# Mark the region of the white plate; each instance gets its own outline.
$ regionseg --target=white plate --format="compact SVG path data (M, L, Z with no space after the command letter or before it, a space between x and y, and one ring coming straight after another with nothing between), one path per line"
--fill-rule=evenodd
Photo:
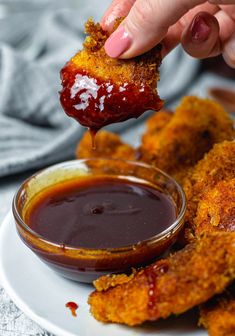
M8 214L3 223L0 229L0 276L4 287L12 299L21 310L41 326L54 334L64 336L127 336L148 335L169 336L205 336L206 332L197 328L197 317L195 313L185 314L177 318L171 318L166 320L153 323L147 323L143 326L135 328L130 328L125 326L113 324L105 324L97 322L89 313L89 307L87 303L87 297L92 290L92 286L78 283L70 281L61 277L52 271L37 258L21 241L16 232L12 215ZM69 301L73 301L78 303L79 307L76 318L72 316L70 312L64 305Z

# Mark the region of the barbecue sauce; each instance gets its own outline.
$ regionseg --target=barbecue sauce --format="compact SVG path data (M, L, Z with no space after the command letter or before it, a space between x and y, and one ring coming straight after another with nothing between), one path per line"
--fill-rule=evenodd
M93 135L104 126L113 123L124 121L130 118L137 118L148 109L158 110L162 107L163 103L152 88L144 83L140 84L124 82L120 86L110 80L104 80L100 78L91 76L84 70L77 68L72 62L68 62L61 71L62 87L60 94L60 100L63 108L67 115L76 119L82 125L89 128Z
M109 248L117 248L136 244L152 237L165 230L173 223L176 218L176 211L175 206L171 198L160 190L149 184L122 178L103 176L105 177L92 177L69 181L57 184L43 191L33 199L30 206L25 215L25 221L34 231L43 237L66 248L66 246L100 249Z
M77 313L76 312L78 308L78 304L75 303L75 302L69 301L71 302L67 302L65 306L70 309L72 316L77 317Z
M157 279L167 272L169 267L167 261L165 260L161 260L157 263L149 266L144 269L144 272L148 282L148 288L149 286L148 295L148 306L150 319L150 321L152 316L154 321L155 317L155 310L158 297L158 293L156 287Z

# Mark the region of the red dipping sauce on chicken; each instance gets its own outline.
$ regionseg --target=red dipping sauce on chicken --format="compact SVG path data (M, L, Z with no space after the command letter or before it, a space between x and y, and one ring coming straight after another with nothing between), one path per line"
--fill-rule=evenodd
M102 30L101 26L89 20L86 25L86 31L89 35L84 43L84 49L78 52L64 67L61 71L62 89L60 93L60 101L67 115L76 119L80 124L89 128L94 133L104 126L129 119L138 117L147 110L159 110L163 104L157 93L156 87L159 77L158 68L161 62L161 49L159 45L145 54L129 60L114 59L109 57L105 52L104 47L104 43L108 37L108 33Z

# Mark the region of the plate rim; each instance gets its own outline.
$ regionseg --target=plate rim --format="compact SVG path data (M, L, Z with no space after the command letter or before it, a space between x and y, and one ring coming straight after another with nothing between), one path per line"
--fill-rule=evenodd
M14 289L9 283L6 276L2 260L0 257L0 267L1 281L1 285L9 296L10 298L21 311L28 317L35 322L41 327L47 331L55 335L72 336L80 336L79 334L75 334L68 331L56 325L47 319L40 316L35 312L29 308L27 304L22 300ZM0 242L1 242L6 234L9 225L11 221L11 219L14 220L11 210L10 210L5 217L0 228ZM2 245L0 243L0 254L1 254Z

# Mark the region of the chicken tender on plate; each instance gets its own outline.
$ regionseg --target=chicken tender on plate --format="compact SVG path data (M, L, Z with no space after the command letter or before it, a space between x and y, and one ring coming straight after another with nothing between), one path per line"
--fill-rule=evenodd
M187 172L191 168L212 148L214 144L226 140L230 140L234 138L233 121L220 105L210 100L193 97L185 97L177 108L173 115L165 113L154 116L147 121L147 129L142 139L142 143L140 148L141 160L148 162L174 176L180 183ZM157 124L160 118L160 124L163 118L163 126L158 128Z
M219 232L213 232L200 238L194 242L188 245L182 250L144 269L138 271L128 279L121 279L121 283L115 282L115 275L112 276L113 281L107 276L97 280L94 284L99 290L92 293L89 298L89 303L91 307L91 312L96 319L105 322L112 322L123 323L131 326L139 324L149 320L156 320L160 318L166 318L172 314L179 314L184 312L193 307L206 301L218 293L222 292L235 278L235 233ZM105 290L101 289L105 287L106 278L111 287Z
M174 115L173 111L162 110L161 111L153 113L153 115L147 119L146 124L146 128L145 132L142 137L142 146L144 146L145 150L150 150L150 152L153 148L154 142L154 137L158 136L160 131L163 130L170 121Z
M187 226L191 228L195 231L195 227L199 227L198 223L201 216L205 216L202 212L202 208L206 206L203 202L203 196L208 199L214 198L214 200L221 198L221 202L224 195L219 195L219 190L212 190L219 182L224 181L220 186L225 193L224 198L228 197L229 201L225 199L223 201L230 213L233 213L233 204L228 204L233 198L229 189L225 192L225 182L235 178L235 141L225 141L215 145L211 151L205 155L203 159L199 161L185 179L183 185L187 200L187 208L185 220ZM200 213L197 213L199 201L202 201ZM194 224L194 220L196 213L198 219ZM212 201L208 206L215 206ZM233 181L229 183L232 188ZM203 226L201 222L200 227ZM210 195L207 195L208 191Z
M224 231L231 232L235 232L235 141L230 142L226 141L219 144L215 145L213 149L198 163L192 171L190 176L185 182L185 189L188 200L188 204L186 218L187 225L191 225L194 233L190 235L190 231L186 231L188 238L197 237L206 232ZM228 294L223 294L216 298L211 300L200 308L200 313L201 317L200 322L208 329L209 335L216 336L235 335L235 295L228 298Z
M88 127L94 131L98 130L102 127L111 123L123 121L133 117L137 118L148 109L158 110L162 107L163 103L158 96L156 88L159 77L158 69L161 62L161 47L157 46L143 55L127 60L110 58L106 53L104 49L105 42L109 36L109 33L103 30L98 22L96 25L90 18L85 26L85 30L88 35L84 43L84 49L78 52L65 66L61 71L62 84L63 88L60 95L61 104L68 115L73 117L77 120L84 126Z
M96 146L94 151L91 145L91 135L87 131L83 136L77 147L76 152L76 158L81 159L94 157L107 158L111 158L127 160L135 160L136 156L136 152L135 152L134 148L129 145L122 142L119 136L113 133L106 131L100 130L96 136L95 141Z
M235 176L233 179L226 181L222 181L217 183L215 187L204 193L200 200L198 204L196 216L194 220L195 234L197 236L201 235L203 232L220 231L226 231L231 232L235 231Z

